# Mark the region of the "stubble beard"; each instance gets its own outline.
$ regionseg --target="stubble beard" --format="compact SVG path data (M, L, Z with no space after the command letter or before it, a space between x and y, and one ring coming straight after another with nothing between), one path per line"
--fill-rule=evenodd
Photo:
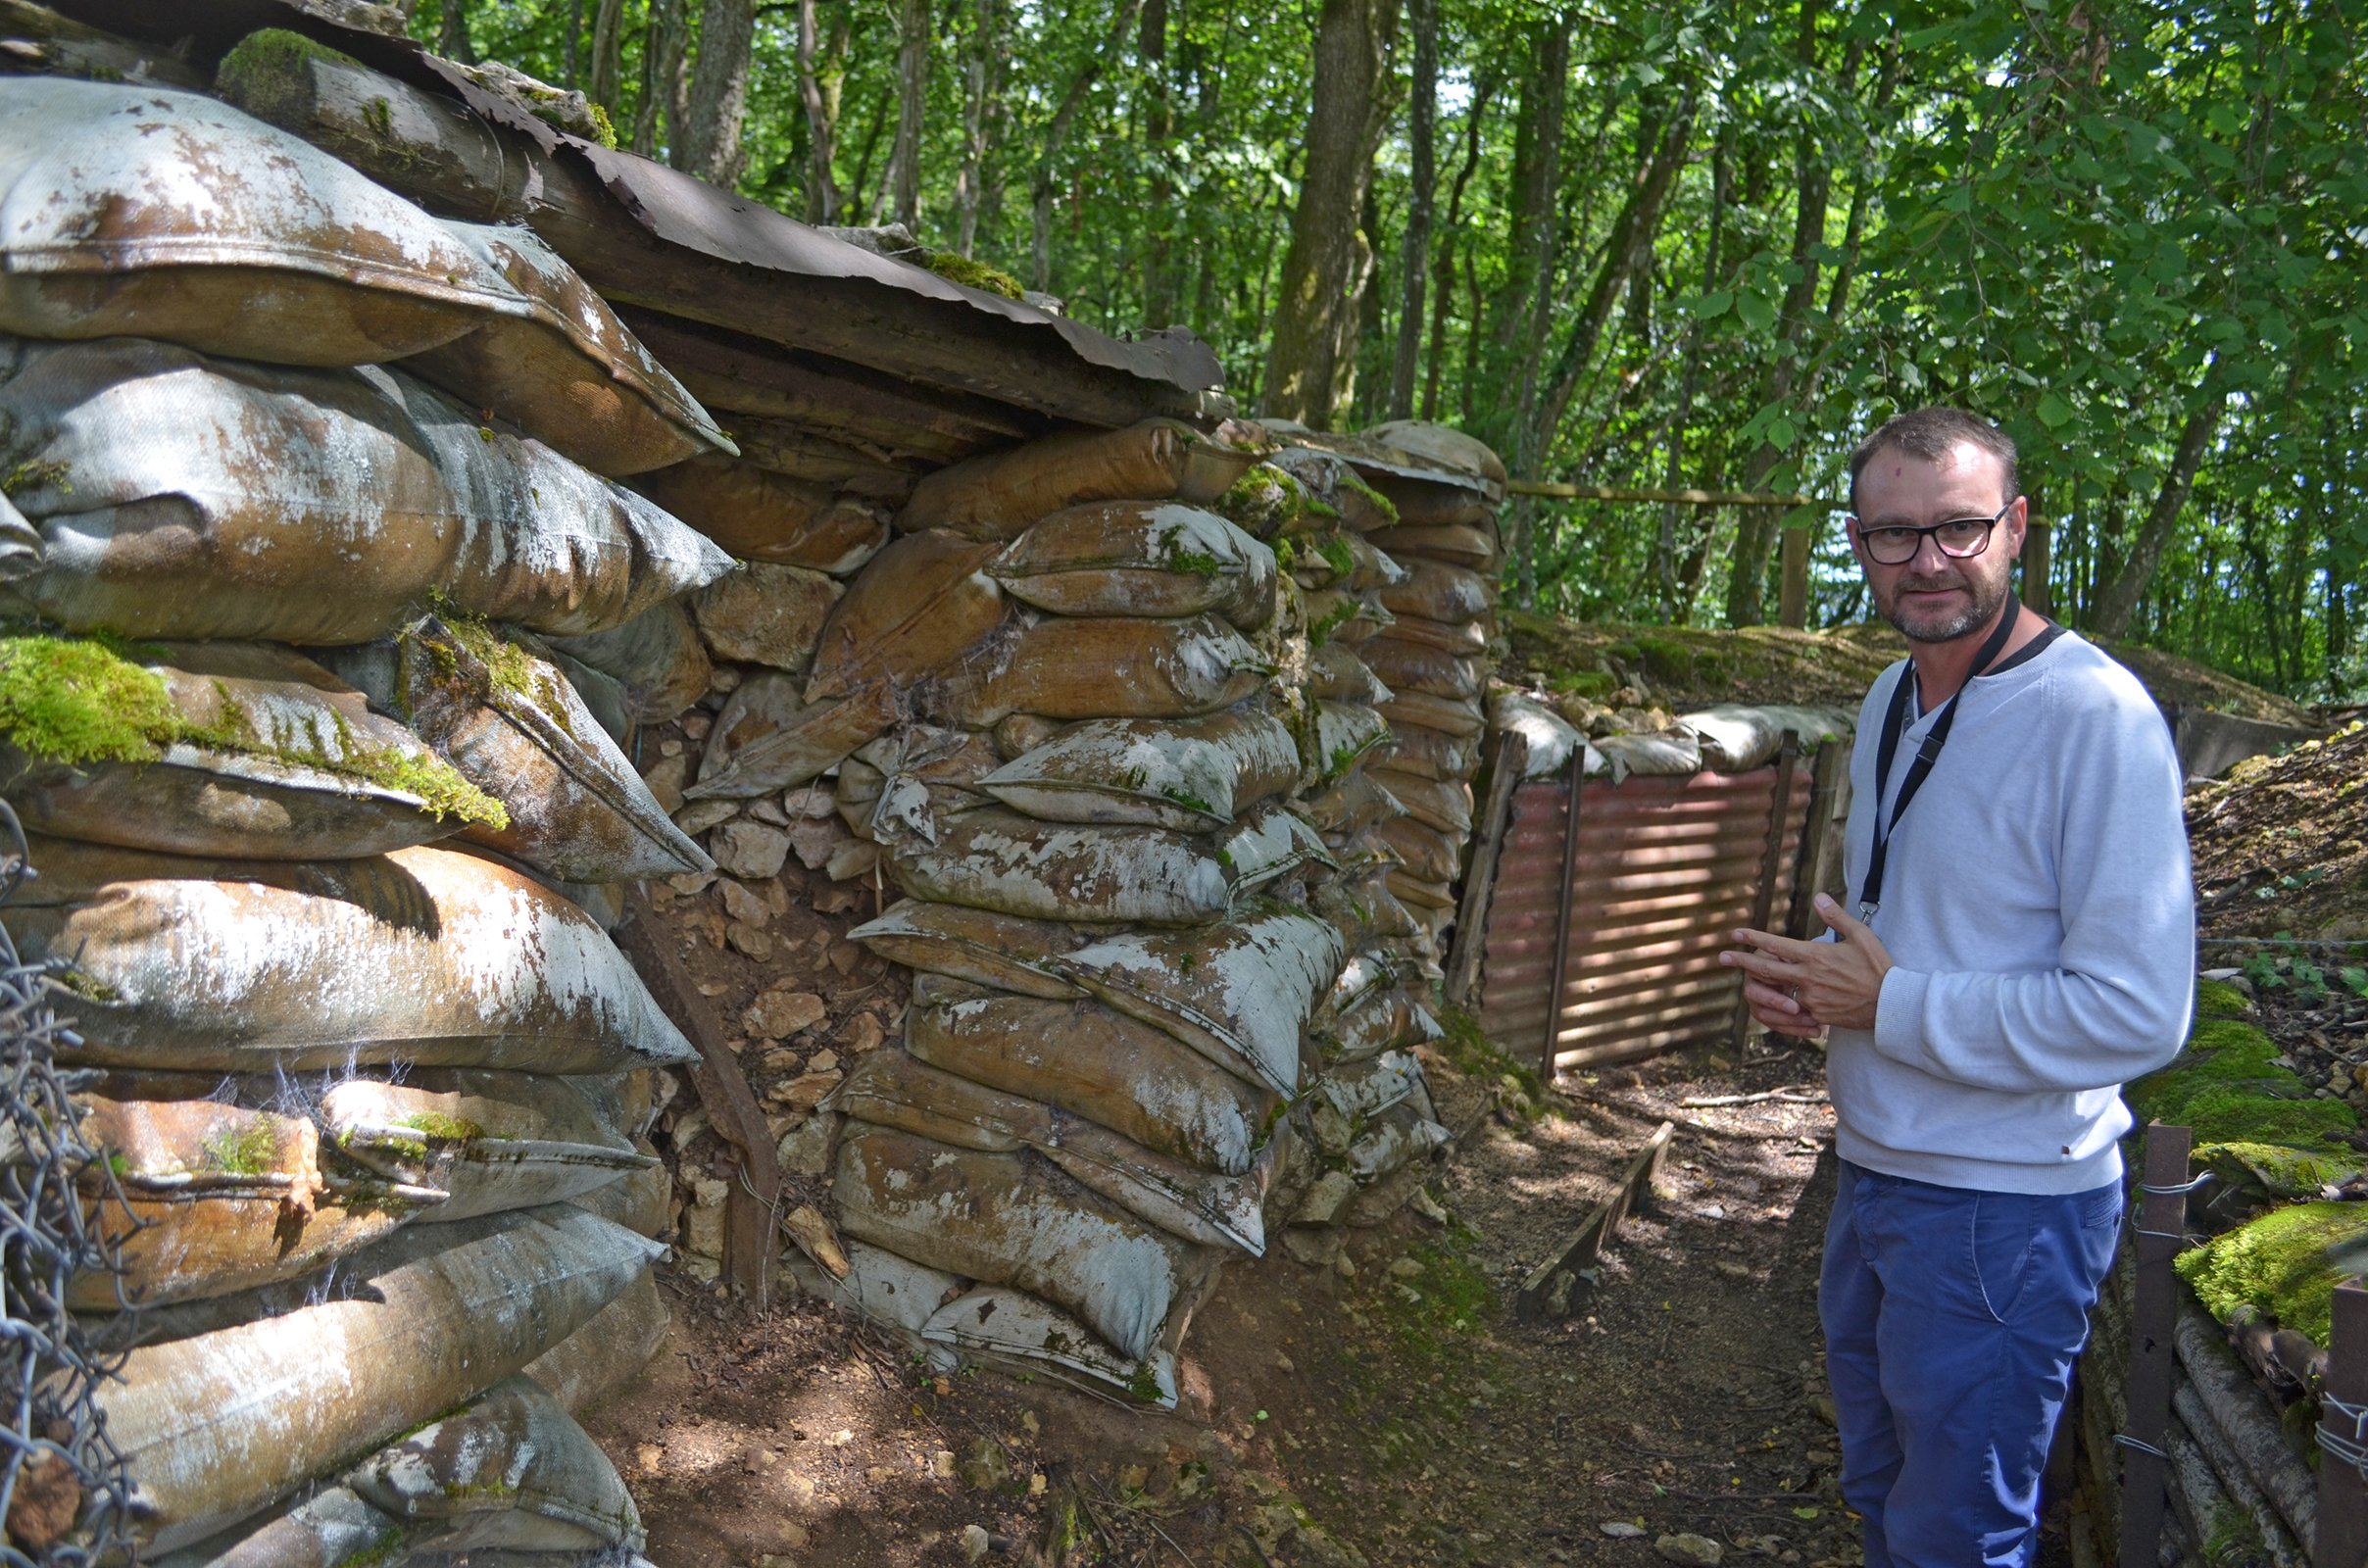
M2007 595L2007 585L2003 576L1994 580L1972 573L1963 573L1957 583L1904 579L1893 589L1889 604L1879 606L1885 619L1911 642L1933 644L1951 642L1983 628L1998 614ZM1973 597L1970 607L1940 624L1912 624L1900 609L1901 594L1911 590L1963 586Z

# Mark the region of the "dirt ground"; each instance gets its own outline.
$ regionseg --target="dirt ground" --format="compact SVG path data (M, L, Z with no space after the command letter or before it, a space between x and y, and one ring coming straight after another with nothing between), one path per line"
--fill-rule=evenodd
M1738 1557L1815 1565L1855 1563L1858 1552L1832 1484L1837 1448L1822 1416L1813 1286L1832 1160L1818 1055L1755 1045L1742 1062L1702 1053L1572 1079L1540 1104L1511 1077L1427 1062L1459 1146L1430 1186L1449 1222L1405 1213L1387 1227L1353 1234L1338 1261L1300 1262L1283 1248L1229 1267L1186 1339L1185 1407L1173 1416L1131 1412L1062 1389L985 1374L932 1377L866 1327L809 1298L756 1316L680 1274L666 1278L676 1325L649 1373L587 1422L635 1488L660 1565L923 1565L984 1559L1083 1564L1647 1564L1661 1534L1704 1535ZM1568 1232L1662 1118L1677 1124L1655 1203L1624 1224L1569 1322L1514 1326L1505 1308L1524 1274ZM1685 1102L1766 1092L1800 1096L1719 1107Z
M2208 944L2241 938L2286 936L2306 941L2368 943L2368 723L2355 723L2322 741L2239 764L2227 778L2191 790L2187 803L2202 931Z

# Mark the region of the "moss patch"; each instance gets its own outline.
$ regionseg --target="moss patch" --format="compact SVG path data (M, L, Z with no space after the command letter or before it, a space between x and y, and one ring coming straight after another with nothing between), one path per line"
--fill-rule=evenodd
M1269 464L1254 465L1210 505L1210 509L1250 533L1262 539L1301 527L1313 518L1338 519L1339 511L1316 499L1297 477Z
M931 252L925 265L928 270L957 284L1018 301L1024 293L1021 284L1013 276L988 264L952 252Z
M2155 1120L2176 1123L2185 1121L2190 1104L2199 1096L2215 1090L2241 1089L2255 1095L2301 1100L2308 1092L2297 1077L2278 1063L2278 1047L2260 1029L2238 1020L2212 1019L2199 1022L2192 1033L2187 1051L2167 1067L2130 1085L2124 1095L2141 1123ZM2232 1137L2205 1141L2234 1141Z
M271 1120L259 1117L243 1126L223 1126L208 1137L203 1147L203 1156L209 1168L228 1174L247 1176L259 1175L271 1167L278 1153L278 1136Z
M2240 1306L2250 1305L2273 1316L2280 1325L2303 1333L2323 1347L2327 1342L2333 1290L2368 1261L2368 1203L2308 1202L2276 1209L2177 1258L2175 1266L2217 1319L2226 1322Z
M222 61L215 77L216 92L253 115L285 126L309 112L309 92L301 85L303 68L314 60L360 69L358 60L288 29L267 28L245 36Z
M1399 514L1394 504L1385 496L1352 471L1343 469L1338 486L1343 492L1357 496L1382 517L1387 525L1395 525L1399 520Z
M397 1119L394 1125L418 1133L430 1142L445 1143L469 1143L484 1137L484 1128L472 1122L435 1112L422 1111L408 1114Z
M2299 1148L2279 1144L2236 1142L2203 1145L2195 1150L2195 1159L2211 1170L2225 1189L2272 1200L2316 1199L2326 1187L2342 1184L2363 1167L2360 1155L2346 1147L2328 1145L2312 1148Z
M2225 981L2199 978L2196 983L2195 1010L2199 1019L2236 1019L2245 1017L2252 1011L2251 1000L2240 988Z

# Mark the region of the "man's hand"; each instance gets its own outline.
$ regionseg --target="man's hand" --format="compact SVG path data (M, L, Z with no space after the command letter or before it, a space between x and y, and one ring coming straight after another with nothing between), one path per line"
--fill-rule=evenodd
M1819 895L1814 904L1818 913L1838 936L1835 942L1803 942L1746 928L1733 933L1743 949L1721 952L1720 963L1745 970L1745 999L1754 1018L1773 1032L1811 1038L1828 1026L1873 1029L1882 983L1893 962L1884 947L1866 926L1847 913L1831 896Z

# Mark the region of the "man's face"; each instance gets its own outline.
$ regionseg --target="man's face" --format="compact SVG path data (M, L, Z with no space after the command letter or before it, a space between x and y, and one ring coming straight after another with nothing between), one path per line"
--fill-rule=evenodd
M1887 448L1878 452L1863 467L1857 483L1857 514L1849 532L1879 612L1912 642L1949 642L1985 628L2002 605L2026 533L2027 502L2007 496L2002 466L1995 456L1970 443L1961 443L1938 463ZM1924 536L1912 561L1893 566L1876 563L1867 556L1860 530L1887 525L1929 526L1953 519L1992 516L2011 498L2015 501L1991 534L1987 548L1978 556L1958 560L1945 555L1933 535Z

